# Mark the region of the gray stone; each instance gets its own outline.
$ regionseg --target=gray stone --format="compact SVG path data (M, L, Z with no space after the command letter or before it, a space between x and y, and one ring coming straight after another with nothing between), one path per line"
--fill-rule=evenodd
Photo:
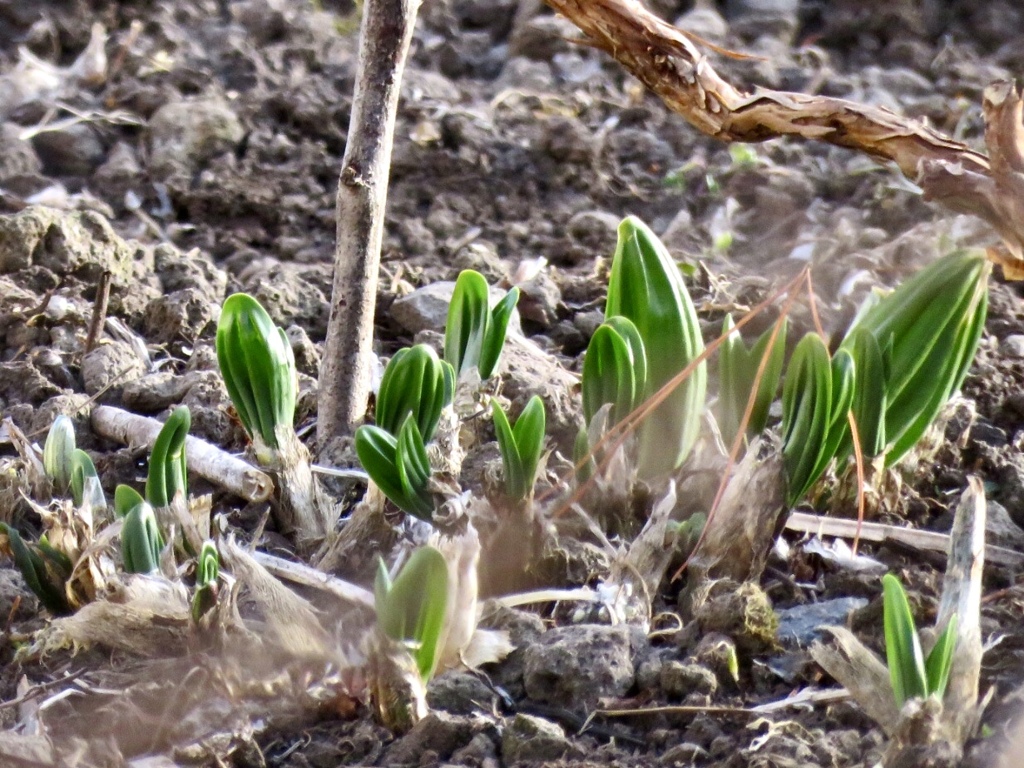
M455 281L439 281L418 289L394 302L391 308L392 319L409 332L415 334L425 330L443 332L447 321L448 308L454 292ZM504 297L507 291L491 285L489 300L492 308ZM519 315L518 311L514 311L509 322L508 334L521 333Z
M986 526L986 539L989 543L1019 551L1024 551L1024 529L1014 522L1006 508L1000 503L990 500L987 505Z
M699 694L707 696L712 696L717 692L718 682L716 675L710 670L698 664L670 661L662 666L660 674L660 682L663 692L670 698L681 699L692 694Z
M0 273L18 271L33 266L42 266L60 275L72 274L88 282L94 282L106 271L110 272L115 286L128 285L132 279L135 248L117 235L104 217L92 211L84 211L67 213L41 206L32 206L12 216L0 216Z
M238 117L223 100L216 98L201 98L168 103L161 107L149 121L151 154L150 168L157 178L165 179L178 175L191 176L213 157L237 146L244 136L244 129Z
M682 15L675 21L675 25L703 39L718 43L723 42L728 32L728 26L725 20L718 11L710 7L697 7Z
M205 257L196 249L183 254L173 246L162 244L153 248L154 267L161 281L164 292L168 293L189 288L197 290L203 298L212 303L221 303L225 297L227 282L227 273L213 264L209 258Z
M509 44L509 53L511 57L524 57L536 60L549 61L558 53L568 52L571 47L570 41L578 34L578 30L569 20L559 16L535 16L526 23L520 26L514 31Z
M190 372L183 375L178 375L171 371L161 371L143 376L125 385L122 396L124 407L138 413L158 413L175 404L180 403L191 388L202 376L220 376L212 372Z
M1018 359L1024 358L1024 334L1012 334L1004 339L1000 346L1006 356Z
M0 183L10 177L18 175L36 174L41 171L42 165L30 141L19 138L23 128L13 123L1 123L0 128Z
M102 163L105 156L105 148L96 131L88 124L78 123L59 130L38 132L32 139L32 144L42 163L45 172L50 175L60 176L87 177Z
M468 715L480 710L488 712L492 709L490 705L495 695L477 675L456 670L439 676L430 681L427 692L427 702L431 709L442 710L453 714Z
M146 362L141 359L131 345L117 341L107 341L94 348L83 358L81 370L84 387L89 396L98 396L102 402L120 402L123 389L126 384L139 378L147 372Z
M524 683L527 694L533 700L577 711L594 708L602 697L623 697L634 683L634 673L628 628L620 626L579 625L555 628L544 634L538 642L524 649Z
M90 447L93 441L93 436L90 425L90 396L80 393L58 395L48 400L35 411L31 422L30 433L37 435L46 435L58 415L64 415L71 419L74 428L76 447L81 448ZM44 441L46 437L41 437L40 442Z
M611 254L614 248L617 238L617 232L621 217L606 211L592 210L578 212L570 218L566 226L567 232L576 242L585 247L593 249L593 256Z
M814 641L823 638L823 628L829 626L844 626L851 613L864 607L868 601L858 597L844 597L782 609L776 612L779 620L777 639L786 646L807 647Z
M560 726L542 718L518 713L502 735L501 750L505 765L511 765L521 761L534 761L557 760L563 757L570 748L570 744Z
M419 765L425 753L430 752L442 760L447 759L456 750L468 744L479 728L471 719L448 714L443 712L431 712L416 724L411 731L393 743L386 751L383 764L390 765Z
M217 322L220 314L220 304L208 299L206 293L200 288L187 288L157 298L148 305L145 320L146 337L149 341L160 344L183 340L192 341L199 337L206 327Z

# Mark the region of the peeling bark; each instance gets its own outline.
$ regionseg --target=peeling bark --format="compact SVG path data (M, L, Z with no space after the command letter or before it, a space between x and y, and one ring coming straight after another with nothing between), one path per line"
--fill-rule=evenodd
M675 111L703 133L723 141L758 142L783 136L823 142L865 153L880 162L894 162L904 175L922 187L926 200L934 200L955 211L980 216L999 232L1008 253L992 254L1011 277L1024 278L1024 127L1021 122L1021 95L1014 83L997 83L985 91L986 140L989 157L918 122L882 108L835 98L757 88L751 93L740 90L721 78L698 47L704 42L659 19L635 0L544 0L551 7L568 18L588 37L587 42L611 55Z

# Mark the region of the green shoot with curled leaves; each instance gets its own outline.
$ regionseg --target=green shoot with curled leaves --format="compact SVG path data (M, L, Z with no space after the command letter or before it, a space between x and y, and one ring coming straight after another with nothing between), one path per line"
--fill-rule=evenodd
M126 572L138 574L151 574L159 571L160 555L164 545L152 506L144 501L131 508L124 516L121 533L121 543L122 557Z
M787 503L791 506L797 503L826 470L847 430L847 416L853 396L854 364L848 352L841 350L832 359L821 337L810 332L797 344L786 372L783 390L783 460L788 479Z
M70 488L73 502L76 507L80 507L87 502L94 508L102 508L106 506L106 502L95 466L92 460L86 452L80 449L75 449L71 455L71 467Z
M443 408L452 402L455 382L454 368L447 362L440 360L434 350L422 343L412 347L399 350L389 362L380 384L375 414L376 426L396 437L408 415L412 414L424 443L432 439L437 428Z
M535 395L531 398L513 427L495 399L491 401L493 421L504 468L506 493L513 501L522 502L531 498L544 443L546 420L544 404L540 397Z
M259 449L259 443L270 449L278 449L284 437L281 432L294 432L293 423L296 399L297 377L292 348L282 328L275 326L269 315L256 299L243 292L229 296L224 303L217 329L216 347L219 366L229 395L244 427Z
M512 288L491 310L487 281L481 274L472 270L463 270L457 279L448 313L445 334L445 358L453 367L457 378L476 366L482 381L490 378L498 364L505 341L508 324L519 298L519 288Z
M197 622L216 604L218 593L219 563L219 555L215 544L211 541L204 542L197 559L196 570L196 587L192 602L192 612L193 620Z
M898 706L902 707L905 702L912 698L943 697L948 683L956 640L957 617L954 613L937 639L930 653L925 658L906 593L899 580L890 573L883 577L883 603L886 652L893 692Z
M661 242L648 227L635 217L628 217L618 227L618 241L611 268L605 317L625 316L635 325L646 351L646 384L642 399L648 399L679 374L704 351L704 346L696 313L677 265ZM645 420L638 432L638 466L641 477L648 478L662 476L674 470L686 459L699 433L706 392L706 364L702 362Z
M867 435L865 453L870 456L885 454L885 463L890 466L899 461L919 440L966 375L976 352L987 313L989 263L982 251L958 251L941 258L918 272L887 296L864 308L841 345L854 356L858 372L859 403L855 409L859 432ZM885 393L882 402L871 398L880 392ZM865 339L866 332L875 338L874 346Z
M718 422L722 437L727 445L731 444L738 433L762 360L768 357L761 379L758 383L752 411L745 432L748 437L753 437L763 430L768 420L769 410L778 389L783 369L788 321L784 318L770 350L768 346L772 341L774 327L767 329L749 349L735 327L732 316L728 314L723 324L722 335L724 339L719 349L719 417Z
M0 523L0 535L6 536L6 546L28 586L47 610L58 617L72 613L65 586L72 573L73 565L67 556L50 546L44 534L37 544L27 544L17 530L5 523Z
M399 431L397 438L378 426L364 425L356 429L355 446L358 458L371 479L394 504L410 515L429 522L432 518L435 508L433 496L429 489L430 466L424 442L413 414L409 413Z
M423 682L428 681L436 669L441 649L441 643L447 611L448 593L448 565L443 555L432 547L423 547L414 552L393 581L384 564L380 560L374 588L378 627L385 636L405 646L414 659Z
M635 324L624 316L614 316L609 318L597 328L589 343L584 361L582 375L582 392L584 416L588 426L600 407L612 403L611 423L616 424L632 412L644 399L647 382L647 356L643 341Z
M62 495L69 490L71 481L72 463L72 455L76 448L76 442L73 422L68 416L61 414L56 417L49 431L44 445L43 458L44 469L53 484L54 489L57 494Z
M187 465L185 449L186 440L191 423L190 411L187 406L179 406L172 413L163 426L151 451L146 488L146 500L156 508L169 506L177 494L181 494L183 498L187 498Z

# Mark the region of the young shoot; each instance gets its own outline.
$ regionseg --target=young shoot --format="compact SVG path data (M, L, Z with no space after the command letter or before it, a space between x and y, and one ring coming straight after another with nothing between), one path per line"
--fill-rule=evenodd
M718 367L719 375L718 423L725 445L731 445L737 434L762 361L767 354L768 359L757 387L753 408L744 433L751 438L762 432L767 422L770 407L778 390L784 364L785 344L788 321L784 318L770 350L768 346L772 339L774 327L768 328L749 349L735 327L732 315L727 315L723 324L722 335L724 339L719 349Z
M193 620L197 622L216 605L219 589L218 583L219 575L219 556L216 546L212 540L204 542L197 559L196 570L196 585L191 607Z
M905 590L899 580L890 573L883 577L883 596L884 630L887 660L893 692L898 706L902 707L905 702L912 698L943 697L948 683L956 640L957 616L953 614L925 659L921 644Z
M135 506L124 516L121 534L121 548L125 572L137 574L151 574L159 571L160 555L164 545L152 506L145 501Z
M519 289L514 287L491 310L489 298L489 289L485 277L473 270L463 270L457 279L448 313L445 334L445 358L453 367L457 378L461 378L466 371L476 366L482 381L490 378L497 366L504 346L508 324L519 298Z
M506 494L517 503L528 501L532 496L537 473L544 444L546 417L544 405L540 397L535 395L531 398L513 427L495 399L491 401L493 421L504 468Z
M165 423L159 434L151 452L146 487L146 499L155 509L169 506L178 494L187 500L187 466L185 448L186 440L191 422L188 406L178 406Z
M434 673L439 659L447 609L448 589L448 566L444 557L437 549L428 546L415 551L393 581L384 564L380 561L374 587L378 629L387 637L405 647L414 659L422 681L427 682Z
M647 383L647 355L643 341L634 323L626 317L612 316L599 326L590 340L584 360L582 375L582 393L584 417L588 426L600 407L610 403L612 407L610 418L611 424L616 424L631 413L643 400Z
M357 429L355 437L355 448L360 462L372 480L392 503L407 513L427 522L431 521L435 508L434 499L429 487L431 470L428 455L414 415L410 412L399 430L397 438L378 426L364 425Z
M407 416L412 414L424 443L432 439L437 428L443 408L452 402L455 383L454 368L447 362L440 360L434 350L423 344L400 350L391 358L382 378L376 403L375 420L377 426L392 435L397 436Z
M635 325L646 351L646 385L642 398L646 400L684 370L704 349L698 320L679 268L665 247L649 228L635 217L627 217L618 228L618 242L611 267L606 308L606 318L626 317ZM702 362L644 421L638 432L638 467L641 478L650 479L670 473L686 459L699 433L706 392L706 364Z
M26 584L39 600L41 604L55 616L69 615L73 610L68 598L66 584L72 573L73 565L67 556L50 546L45 535L34 545L26 543L17 530L5 523L0 522L0 549L7 550L25 580Z
M316 546L334 526L336 512L324 499L312 474L308 452L297 436L293 424L297 390L297 375L292 349L283 329L276 326L259 302L245 294L234 294L225 301L218 325L216 340L218 363L229 395L243 425L251 438L256 457L260 464L276 473L277 496L275 509L282 532L294 535L300 546L307 549Z
M43 462L45 472L53 484L54 492L60 495L67 493L70 488L72 468L72 455L76 448L75 432L72 420L67 415L58 415L51 426L44 445Z
M95 465L89 455L81 449L75 449L71 455L71 465L70 488L73 502L76 507L81 507L87 503L94 509L100 509L106 507L106 502Z

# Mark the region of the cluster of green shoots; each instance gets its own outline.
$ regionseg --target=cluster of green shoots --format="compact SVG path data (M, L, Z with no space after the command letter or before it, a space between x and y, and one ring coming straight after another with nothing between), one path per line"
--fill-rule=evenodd
M115 488L113 510L121 524L120 537L122 566L127 574L159 575L162 557L173 557L157 519L157 510L169 509L172 504L187 504L188 495L185 444L191 421L189 408L182 406L175 409L162 427L151 451L144 496L130 486L122 484ZM48 434L43 453L44 469L57 496L69 493L74 510L88 509L88 520L102 519L107 504L95 466L86 453L76 447L73 424L69 418L63 415L56 418ZM16 529L0 523L0 533L5 534L16 564L30 588L49 611L56 615L66 615L75 611L77 600L71 584L75 566L68 554L52 546L44 533L36 543L26 543ZM214 542L205 542L199 560L206 580L198 579L193 607L197 617L201 614L195 606L210 604L209 593L215 593L219 563ZM191 556L187 540L182 540L180 550Z
M944 696L950 675L956 642L957 615L953 614L937 638L926 658L923 653L922 646L905 590L898 579L890 573L883 577L884 632L887 658L892 688L897 705L901 707L908 699L935 697L941 700Z
M748 346L743 342L731 316L725 318L718 359L718 425L724 439L731 444L742 428L747 439L764 430L781 382L783 455L788 482L787 502L792 506L807 494L832 463L844 464L859 447L865 457L893 466L918 442L967 373L979 341L986 314L988 266L983 253L957 252L935 261L885 297L874 296L860 312L833 355L819 333L808 333L785 362L786 317ZM606 317L591 339L582 368L583 408L588 425L603 408L609 425L631 426L640 412L635 461L641 478L662 476L681 466L695 442L705 406L706 374L699 323L678 268L656 236L638 220L628 217L621 225L609 284ZM594 468L585 461L594 447L582 434L575 452L585 476Z

